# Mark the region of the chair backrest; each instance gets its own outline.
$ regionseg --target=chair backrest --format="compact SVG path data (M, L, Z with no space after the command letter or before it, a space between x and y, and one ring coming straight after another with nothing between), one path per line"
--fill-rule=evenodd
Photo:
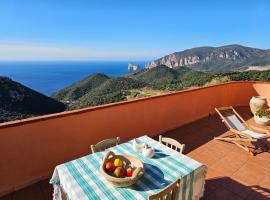
M91 145L91 149L92 153L93 153L97 152L102 151L113 146L120 144L120 137L116 137L116 138L107 139L103 140L95 145Z
M226 107L222 108L215 108L216 112L218 113L222 120L229 129L233 129L238 131L242 131L247 129L246 124L242 117L232 108L234 107Z
M225 119L230 126L234 129L240 131L246 130L246 128L237 117L236 115L233 115L225 117Z
M185 144L182 144L175 140L171 138L165 137L164 138L161 134L159 137L159 142L166 145L167 146L173 149L174 150L179 151L177 152L183 153L185 146Z
M180 182L180 178L174 182L159 192L148 197L149 200L165 200L163 199L170 200L175 200L176 198L177 191L179 188Z

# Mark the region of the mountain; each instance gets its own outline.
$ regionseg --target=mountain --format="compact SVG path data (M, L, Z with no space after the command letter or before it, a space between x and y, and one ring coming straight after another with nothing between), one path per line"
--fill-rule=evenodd
M247 69L251 66L263 66L270 65L270 50L265 50L237 45L226 45L228 46L214 47L201 47L195 48L173 53L165 56L161 58L150 62L151 63L146 64L146 68L150 69L160 65L165 65L171 68L181 67L185 66L196 70L210 72L226 72L243 70Z
M72 101L77 99L83 96L97 87L98 87L103 83L110 79L109 77L103 74L99 73L88 76L77 82L76 82L70 86L60 90L52 94L52 97L55 99L63 101Z
M193 70L192 68L183 66L179 67L170 68L164 65L160 65L152 68L146 69L130 74L114 78L111 78L103 74L94 74L89 76L82 80L77 82L66 88L54 93L52 97L67 104L68 109L74 109L105 104L137 98L151 96L151 95L167 93L171 91L176 91L192 87L196 87L230 81L252 80L265 81L270 81L270 70L266 71L250 71L240 72L218 73L209 73Z
M87 77L82 80L77 82L66 88L54 93L51 97L67 104L69 109L82 108L82 107L98 105L115 102L128 99L127 97L134 95L133 90L135 90L143 93L146 89L148 93L161 93L159 92L151 92L156 90L165 91L169 91L180 90L190 86L200 86L211 80L212 75L207 73L195 71L185 67L172 69L165 66L159 66L151 69L139 71L135 73L115 78L110 78L102 74L94 74Z
M201 86L205 84L206 82L210 81L213 75L211 73L207 73L193 70L189 68L185 67L180 67L170 68L164 65L161 65L156 67L148 69L131 75L131 77L145 83L150 87L155 88L153 89L170 90L177 90L192 86Z
M260 71L229 72L225 73L210 73L195 70L185 66L170 68L164 65L154 67L135 72L135 73L113 78L102 74L93 74L77 82L66 88L54 93L51 98L41 94L6 77L0 77L0 122L8 121L41 115L59 112L69 109L74 109L105 104L110 103L168 93L168 92L181 90L193 87L216 84L224 82L233 81L253 80L260 81L270 81L270 70Z
M18 119L34 116L54 113L63 111L67 108L64 104L44 95L33 90L25 86L6 77L0 77L0 122L8 121Z
M52 94L52 98L59 100L68 104L71 109L75 108L79 108L92 105L98 105L102 104L116 102L114 101L124 100L126 95L126 91L137 88L141 88L145 86L143 82L133 79L129 77L124 77L110 78L103 74L92 74L84 79L75 83L68 87L56 92Z

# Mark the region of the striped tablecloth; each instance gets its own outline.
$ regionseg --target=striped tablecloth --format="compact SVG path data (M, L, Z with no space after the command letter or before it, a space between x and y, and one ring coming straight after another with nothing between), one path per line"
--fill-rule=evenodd
M112 186L99 172L100 166L105 152L99 152L59 165L55 169L52 177L50 183L54 185L54 199L59 200L64 199L63 196L70 200L77 200L98 199L102 200L111 199L147 199L149 195L156 193L171 183L175 181L178 177L182 177L178 198L183 200L188 199L198 199L203 195L206 170L206 167L200 163L184 155L177 152L154 140L146 136L139 137L138 141L147 143L151 147L155 148L156 154L153 158L149 159L136 152L132 148L132 141L118 145L107 150L113 151L117 154L126 154L135 155L144 162L145 172L143 176L138 181L134 186L127 188L117 188Z

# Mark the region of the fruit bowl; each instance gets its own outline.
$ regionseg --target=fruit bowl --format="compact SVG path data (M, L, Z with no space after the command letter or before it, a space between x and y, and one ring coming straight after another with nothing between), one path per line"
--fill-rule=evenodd
M128 155L116 155L114 152L110 151L105 154L100 169L101 174L114 186L117 187L128 187L136 183L139 178L143 175L144 171L144 167L142 162L136 157ZM118 170L116 166L116 168L114 171L110 170L110 165L111 163L115 163L116 165L121 164L121 168L120 166ZM123 172L123 170L127 170L127 172L129 168L132 172L133 173L127 175L131 175L130 176L126 176ZM119 161L120 159L120 162L116 162ZM121 170L122 167L122 172Z

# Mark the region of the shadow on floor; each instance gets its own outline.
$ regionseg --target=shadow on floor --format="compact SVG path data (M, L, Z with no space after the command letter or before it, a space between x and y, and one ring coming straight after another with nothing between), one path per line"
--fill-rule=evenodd
M184 153L186 154L194 150L212 140L213 138L221 135L228 131L224 124L221 121L218 115L217 114L213 114L185 125L165 133L164 136L169 137L175 139L181 143L182 143L186 144L186 148ZM237 112L246 120L251 119L252 115L247 107L236 107ZM157 135L154 139L158 139Z
M230 199L235 200L233 199L246 200L259 200L270 199L270 190L269 188L265 188L258 185L254 185L248 186L242 184L234 180L229 177L218 177L220 178L215 178L206 180L206 186L204 195L203 200L221 200Z
M35 184L25 188L12 193L3 197L0 197L0 200L52 200L53 198L53 188L49 183L49 179L38 182L38 183Z

